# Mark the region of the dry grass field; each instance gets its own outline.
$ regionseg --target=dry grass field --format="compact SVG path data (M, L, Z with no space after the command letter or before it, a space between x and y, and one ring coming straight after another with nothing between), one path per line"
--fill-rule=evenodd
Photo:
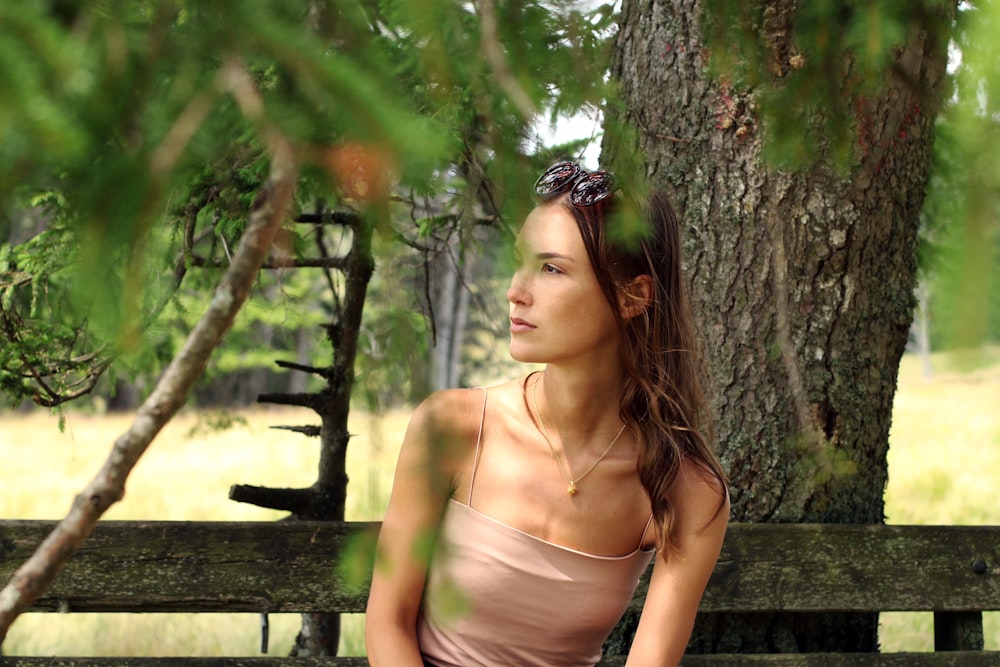
M227 492L232 484L243 483L282 487L308 486L313 482L318 458L317 441L272 426L319 423L307 410L256 410L238 416L233 427L220 431L209 426L219 415L182 413L166 427L139 462L129 480L124 499L109 510L105 519L206 520L272 520L282 517L281 513L229 501ZM53 655L250 656L258 654L260 641L259 617L252 614L179 615L171 614L117 615L82 614L76 615L25 614L15 622L3 646L8 655ZM132 416L70 414L61 433L56 418L41 412L26 416L6 414L0 420L0 460L5 462L1 472L0 517L54 519L63 517L76 493L82 490L103 463L116 437L128 428ZM383 513L396 456L408 414L400 411L375 418L356 412L349 426L353 435L349 451L351 490L346 511L350 520L379 519ZM298 615L270 615L270 654L287 655L298 628ZM346 616L341 654L363 655L363 619Z
M892 426L886 513L889 523L1000 524L1000 507L991 500L1000 486L1000 359L972 371L955 371L947 358L935 357L933 378L924 378L918 359L907 357L902 366ZM233 427L219 432L207 426L216 415L183 413L158 437L131 476L124 500L108 512L106 519L209 520L272 520L281 514L229 501L228 486L237 483L304 487L312 482L317 458L316 442L270 426L316 422L307 411L257 410L241 415ZM3 648L10 655L56 655L253 656L259 651L259 618L254 615L73 615L27 614L16 621ZM69 413L62 433L55 417L42 413L0 416L0 486L0 517L58 519L102 464L115 438L127 428L130 417ZM403 411L374 417L356 412L349 427L353 435L349 455L351 489L347 512L350 519L378 519L383 511L396 454L407 416ZM887 650L931 650L933 641L929 614L883 614L882 643ZM271 615L270 652L279 656L288 652L299 622L296 615ZM341 654L363 655L363 618L347 617ZM1000 649L1000 617L987 614L987 647Z
M925 524L1000 525L1000 506L994 501L1000 485L1000 350L993 349L977 361L973 370L967 368L967 360L957 360L944 356L935 356L932 363L933 377L925 378L918 358L905 356L901 366L890 434L889 480L885 496L887 522L895 524ZM933 651L932 614L882 613L880 635L884 648ZM1000 612L984 614L986 648L1000 649Z

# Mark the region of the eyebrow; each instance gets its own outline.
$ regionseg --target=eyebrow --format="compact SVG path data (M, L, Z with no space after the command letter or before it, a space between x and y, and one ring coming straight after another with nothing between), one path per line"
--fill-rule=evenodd
M533 257L537 260L548 260L557 259L571 262L575 262L573 257L559 253L553 252L538 252ZM514 251L517 256L523 256L522 249L515 245L514 247Z
M558 259L571 262L575 261L573 257L553 252L540 252L535 255L536 259L543 260Z

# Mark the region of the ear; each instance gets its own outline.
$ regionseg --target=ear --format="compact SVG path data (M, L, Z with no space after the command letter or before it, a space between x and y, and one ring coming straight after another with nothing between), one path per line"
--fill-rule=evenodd
M644 312L652 304L653 294L652 278L648 275L644 274L633 278L629 283L619 285L618 296L620 313L624 319L630 319Z

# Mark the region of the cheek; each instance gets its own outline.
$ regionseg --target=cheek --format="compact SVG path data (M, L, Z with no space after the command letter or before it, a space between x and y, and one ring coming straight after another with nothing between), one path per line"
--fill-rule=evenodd
M559 305L560 312L582 330L593 331L603 331L610 328L618 328L610 306L601 291L594 290L585 296L580 295L576 298L566 300Z

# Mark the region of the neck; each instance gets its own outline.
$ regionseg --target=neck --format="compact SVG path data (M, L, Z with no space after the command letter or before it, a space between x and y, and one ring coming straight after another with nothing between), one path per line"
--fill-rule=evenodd
M602 451L622 427L619 410L623 381L621 374L616 370L605 372L569 373L549 365L543 373L536 374L529 383L528 388L553 442L558 443L567 454L573 451Z

